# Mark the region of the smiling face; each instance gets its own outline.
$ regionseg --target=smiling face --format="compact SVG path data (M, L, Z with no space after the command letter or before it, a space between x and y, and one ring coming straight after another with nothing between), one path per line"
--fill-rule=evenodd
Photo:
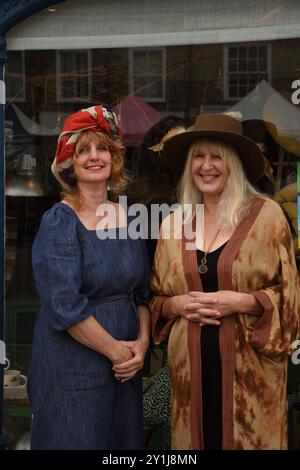
M88 182L95 183L106 182L109 178L111 174L112 162L111 154L108 148L99 136L95 135L94 137L85 136L77 143L74 159L74 174L77 182Z
M229 171L222 155L219 149L219 145L214 145L213 141L205 140L201 140L200 142L195 144L193 148L191 160L191 174L194 182L199 191L205 196L209 196L219 198L223 191L229 175Z

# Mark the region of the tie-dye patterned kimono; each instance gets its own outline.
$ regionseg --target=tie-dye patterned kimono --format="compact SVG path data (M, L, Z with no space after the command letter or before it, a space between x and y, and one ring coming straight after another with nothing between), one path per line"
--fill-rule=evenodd
M264 310L261 316L238 313L222 318L219 334L222 369L222 448L227 449L287 449L286 398L287 358L293 341L299 337L299 284L290 230L280 207L270 199L255 198L250 209L221 253L217 268L219 289L253 294ZM168 297L202 289L195 250L186 250L185 238L177 239L171 222L170 239L159 239L156 252L151 280L151 287L154 294L151 304L154 342L159 343L168 338L168 355L171 372L172 407L171 412L172 449L203 449L201 381L201 337L198 323L188 321L181 317L167 321L161 315L164 302ZM172 213L163 223L164 227L175 217Z

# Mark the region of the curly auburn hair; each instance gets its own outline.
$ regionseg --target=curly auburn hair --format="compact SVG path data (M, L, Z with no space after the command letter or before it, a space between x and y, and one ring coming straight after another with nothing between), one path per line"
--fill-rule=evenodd
M107 134L100 132L95 132L88 130L86 130L81 132L76 145L73 160L77 157L80 147L88 144L92 141L97 145L102 145L109 150L112 158L112 163L111 174L108 183L110 190L114 197L118 196L123 193L130 179L124 167L124 151L125 149L123 145L112 140ZM73 169L71 174L70 183L69 181L70 189L62 191L61 198L70 203L77 209L80 210L81 206L81 199Z

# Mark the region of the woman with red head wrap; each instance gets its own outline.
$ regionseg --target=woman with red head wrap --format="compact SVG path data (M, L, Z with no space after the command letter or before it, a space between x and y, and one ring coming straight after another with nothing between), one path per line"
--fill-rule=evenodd
M63 189L63 199L44 214L33 248L32 256L35 279L41 302L41 309L36 321L28 388L33 410L32 433L32 449L141 449L143 445L141 370L149 342L148 281L147 257L141 240L133 240L128 236L127 215L120 205L107 200L107 187L117 196L124 189L127 180L124 172L120 131L116 116L101 105L79 111L66 119L58 144L52 170ZM116 214L113 226L103 225L105 211Z

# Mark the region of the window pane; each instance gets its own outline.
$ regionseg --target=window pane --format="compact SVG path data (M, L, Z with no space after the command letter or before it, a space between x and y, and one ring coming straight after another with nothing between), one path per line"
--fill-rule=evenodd
M239 55L238 53L239 59L246 59L247 57L247 48L245 47L240 47L239 50Z
M61 72L64 74L72 72L74 68L73 57L73 52L62 52L61 55Z
M149 69L150 73L157 74L161 74L162 72L162 64L163 66L162 59L162 53L160 52L150 52L148 58L148 71Z
M82 73L87 72L88 65L87 60L87 54L85 53L80 53L76 52L78 53L74 53L75 59L75 64L76 70L77 70Z
M61 89L61 97L66 99L79 98L89 98L89 82L90 72L88 68L88 51L60 51Z
M163 88L161 79L157 79L153 81L152 81L148 88L148 97L152 97L154 98L158 97L162 97L163 93Z
M237 96L237 87L233 86L230 86L229 89L229 96L232 98L236 98Z
M160 78L150 77L139 77L135 82L135 93L139 95L140 96L150 98L158 98L162 97L163 91L163 86L162 81Z
M61 83L61 96L65 98L72 98L76 96L75 91L73 78L63 78Z
M236 59L237 57L237 48L235 47L229 47L229 59Z
M75 53L76 67L77 71L75 80L77 83L77 97L83 98L87 98L88 96L88 63L87 54L83 52L84 53Z
M149 77L137 77L135 80L135 94L139 95L140 96L148 96Z
M230 60L229 63L229 72L232 72L237 71L237 61L235 60Z
M60 53L60 59L61 81L61 96L65 98L71 98L75 96L74 82L72 77L74 74L74 57L72 51L64 51Z
M22 52L16 51L12 51L7 53L7 60L5 69L6 85L6 95L8 99L13 99L19 101L25 99L25 90L24 75L25 71L23 71L23 56Z
M239 71L242 71L243 72L247 71L247 60L240 60L239 63Z
M257 47L253 46L250 46L248 49L248 54L249 58L253 59L257 57Z
M147 72L147 54L146 56L144 52L138 52L134 51L133 71L134 75L146 74Z
M238 83L238 79L236 75L230 75L229 78L230 87L232 85L236 86Z
M159 49L151 50L147 49L142 51L134 50L133 54L134 60L133 67L133 71L134 93L135 93L142 97L154 99L161 99L163 94L163 83L164 77L162 77L163 71L163 50Z
M254 77L255 78L250 77L249 80L249 92L256 86L257 82L256 78Z
M250 59L252 60L249 60L248 64L248 68L249 72L253 72L257 70L257 61L254 59Z
M260 48L259 46L259 58L264 59L268 58L267 57L267 48L265 46L261 46Z
M22 53L20 52L12 51L7 54L7 59L6 68L10 73L22 75Z
M246 86L244 87L239 87L239 98L243 97L247 95L248 91L247 87Z
M267 70L267 60L259 60L259 65L258 63L259 71L263 71Z

